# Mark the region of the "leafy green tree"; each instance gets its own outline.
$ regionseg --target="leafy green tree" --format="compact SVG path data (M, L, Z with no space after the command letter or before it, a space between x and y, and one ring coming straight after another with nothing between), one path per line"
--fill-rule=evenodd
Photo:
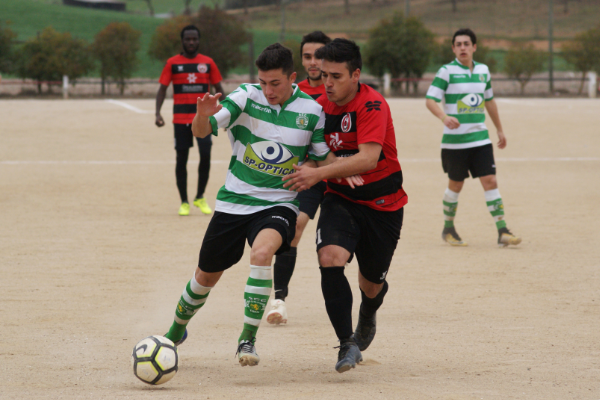
M487 65L491 73L496 72L497 60L492 56L490 48L483 45L482 41L478 40L476 52L474 54L474 61ZM456 57L452 50L452 42L451 38L447 38L439 47L439 51L435 54L434 61L436 65L443 65L452 62Z
M68 75L72 81L84 76L94 69L94 64L88 44L84 40L72 38L70 33L59 33L51 27L47 27L39 34L25 43L18 52L17 61L17 74L23 78L30 78L38 81L38 92L41 93L41 81L56 82L61 81L63 75ZM51 84L48 82L48 90L51 91Z
M546 53L536 49L532 44L526 45L520 43L512 46L505 56L505 63L504 70L509 77L519 80L522 95L524 91L526 85L529 81L534 73L543 71L543 69L546 58Z
M223 76L227 75L228 71L244 62L246 58L240 47L248 42L249 35L241 21L216 7L213 9L203 5L195 16L179 16L168 20L157 28L152 38L149 50L149 55L162 62L175 55L180 53L182 49L180 35L182 28L191 23L198 27L201 33L199 52L210 57L214 60Z
M14 40L17 36L8 26L10 22L6 23L0 22L0 73L7 73L11 72L13 65L14 59L13 48Z
M600 25L599 27L590 29L575 36L574 40L566 44L562 48L562 55L565 60L574 66L577 71L582 72L582 75L578 94L581 94L584 84L587 71L594 71L600 74Z
M103 84L101 89L104 95L104 83L109 77L118 82L121 95L123 94L125 87L125 79L130 78L139 64L137 53L140 48L140 42L141 32L132 28L130 24L126 22L112 22L96 35L92 46L94 54L100 62L100 72Z
M374 75L382 77L384 73L389 72L393 78L421 78L425 72L435 47L434 36L417 17L404 18L403 12L395 12L391 19L382 19L377 26L370 30L365 53L365 63ZM400 84L394 83L394 88L399 88ZM415 82L413 87L416 93L417 82ZM408 94L409 81L406 86Z

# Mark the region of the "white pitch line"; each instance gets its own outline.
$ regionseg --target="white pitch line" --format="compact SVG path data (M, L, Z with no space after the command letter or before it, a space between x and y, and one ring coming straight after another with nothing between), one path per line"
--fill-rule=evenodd
M77 161L73 160L55 161L16 160L14 161L0 161L0 165L54 165L152 165L175 164L175 161L148 161L134 160L130 161L120 160L110 161L92 160L88 161L84 160ZM526 157L522 158L497 158L496 160L502 162L560 162L583 161L600 161L600 157L565 157L529 158ZM417 163L442 162L437 158L412 158L404 159L400 158L400 163ZM211 160L211 164L220 164L229 163L229 160ZM195 164L198 160L189 160L187 164Z
M141 114L150 114L154 112L152 111L142 110L127 103L120 101L112 99L108 99L104 101L106 101L110 103L118 105L136 113Z

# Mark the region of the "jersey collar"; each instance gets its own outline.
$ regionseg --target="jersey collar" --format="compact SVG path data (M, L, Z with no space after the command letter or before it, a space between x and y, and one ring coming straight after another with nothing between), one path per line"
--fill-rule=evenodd
M281 108L281 110L285 109L288 105L292 103L296 98L298 98L300 91L297 84L294 83L292 84L293 92L289 99L285 102Z

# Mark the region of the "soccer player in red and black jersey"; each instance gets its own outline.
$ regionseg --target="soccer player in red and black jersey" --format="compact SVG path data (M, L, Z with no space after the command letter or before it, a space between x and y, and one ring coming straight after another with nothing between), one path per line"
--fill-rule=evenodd
M302 64L306 71L307 75L306 79L298 83L299 88L305 93L316 99L325 94L325 86L324 88L321 72L321 60L316 58L315 55L316 50L331 42L331 39L321 31L314 31L304 36L301 43L301 50Z
M317 248L321 274L321 284L327 312L340 342L338 361L335 368L339 372L346 372L362 360L361 351L366 349L374 338L376 327L375 316L388 290L386 277L400 234L403 218L403 207L407 202L407 196L402 187L402 172L397 156L394 128L389 107L383 96L370 87L359 82L362 63L360 49L353 41L336 39L318 50L315 56L323 60L321 68L327 95L318 99L326 114L325 135L328 145L338 158L334 163L320 168L297 167L297 172L288 176L288 181L285 186L293 190L301 191L326 178L328 186L317 227ZM345 265L355 254L359 265L359 284L362 300L357 327L352 331L352 292L344 271ZM335 178L358 174L362 177L365 185L352 188L344 182L338 182Z
M274 324L288 323L287 309L285 301L288 294L288 286L295 268L297 253L297 248L305 228L309 220L314 218L324 196L327 184L322 180L309 189L299 193L297 197L300 212L297 219L295 235L289 250L277 256L274 265L274 298L271 303L271 309L267 315L267 323ZM315 31L304 36L301 43L302 64L308 76L306 80L301 81L298 85L301 91L316 99L325 94L325 89L321 77L321 60L314 56L315 51L331 42L330 38L321 31Z
M212 84L217 92L224 93L221 84L222 77L214 61L208 57L198 53L199 46L200 32L196 26L190 25L183 28L181 35L183 50L181 54L168 59L159 80L160 86L156 96L156 125L161 128L165 123L160 113L169 84L173 81L174 95L174 102L173 117L176 157L176 181L181 200L179 215L189 215L190 209L187 194L187 164L189 153L189 148L193 147L193 136L191 128L191 124L196 112L196 99L209 92ZM198 184L197 193L193 204L198 207L204 213L209 215L212 211L204 197L204 192L209 177L212 140L209 135L206 139L197 139L200 155L200 162L198 170Z

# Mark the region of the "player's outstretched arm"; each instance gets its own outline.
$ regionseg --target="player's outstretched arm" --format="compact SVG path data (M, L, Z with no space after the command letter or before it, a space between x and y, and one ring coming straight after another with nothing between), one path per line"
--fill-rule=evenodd
M352 187L362 185L363 181L361 177L355 177L355 176L373 169L376 167L382 148L380 144L372 142L359 144L359 152L351 157L335 158L335 162L329 164L318 168L306 168L298 167L294 173L282 178L286 182L283 186L292 190L301 191L309 188L318 182L325 179L340 178L345 178Z
M202 97L197 97L197 112L192 123L192 131L194 136L197 137L203 138L212 133L212 127L210 123L209 118L217 113L223 106L218 103L218 99L221 97L221 93L216 93L214 96L207 93Z
M450 129L454 129L459 128L460 124L456 118L446 115L442 109L438 105L435 100L428 98L426 101L426 106L429 111L435 116L442 121L443 124Z
M499 138L498 144L498 148L503 149L506 147L507 143L506 137L505 137L500 119L497 105L494 99L492 99L485 102L485 107L493 122L497 130L498 140Z
M359 173L351 176L340 178L341 177L336 178L339 184L342 180L346 180L350 187L353 189L357 186L361 186L364 184L364 180ZM317 161L316 164L319 168L333 163L337 161L337 156L332 152L330 152L325 160L321 161Z

